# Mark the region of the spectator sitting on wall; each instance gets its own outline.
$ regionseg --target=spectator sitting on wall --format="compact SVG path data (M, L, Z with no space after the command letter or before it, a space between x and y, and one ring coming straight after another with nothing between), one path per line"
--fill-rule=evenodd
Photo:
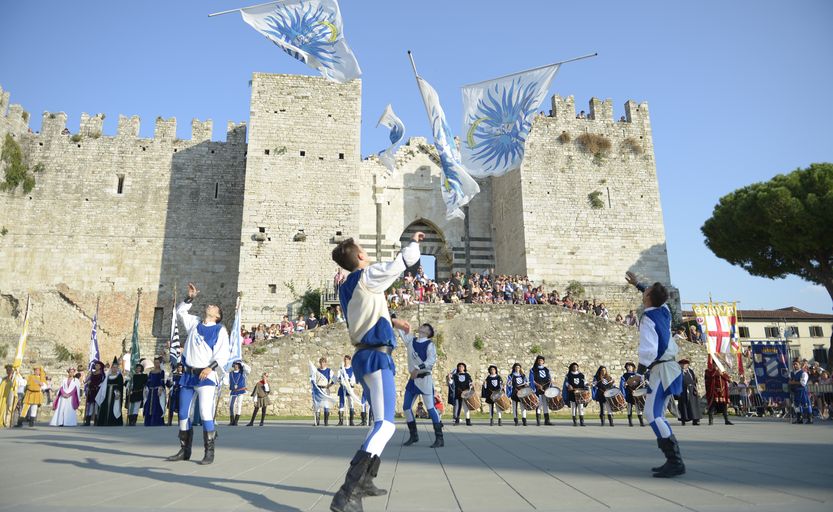
M265 325L266 324L262 324L262 323L258 325L253 337L255 343L264 342L267 338L267 333Z
M637 317L634 310L630 310L626 316L625 317L625 325L631 326L635 326L637 323Z
M295 323L295 332L302 332L306 330L306 323L304 319L303 315L298 315L298 317Z
M288 315L284 315L279 327L281 335L287 335L291 334L294 330L294 323L289 320Z
M310 312L309 316L306 320L306 326L307 330L315 329L319 324L319 322L314 313L315 312Z

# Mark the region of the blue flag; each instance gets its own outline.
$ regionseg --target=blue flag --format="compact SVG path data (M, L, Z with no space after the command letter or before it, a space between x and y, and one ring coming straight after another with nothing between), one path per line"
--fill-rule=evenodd
M395 114L390 104L388 104L379 121L377 127L380 125L387 127L390 131L389 137L391 144L387 149L378 154L379 160L388 170L388 174L392 174L396 167L394 151L397 145L404 139L405 129L404 125L400 118Z
M421 78L417 77L418 84L430 121L436 148L438 152L443 173L441 186L442 194L447 210L447 219L458 218L463 218L464 214L461 209L465 205L480 191L479 186L462 165L459 151L446 120L438 95L431 85Z
M361 76L359 65L344 37L342 22L339 6L336 0L283 0L272 4L244 8L240 11L244 21L269 39L286 53L320 72L327 79L342 83Z
M463 163L470 174L477 177L498 176L520 167L524 153L524 147L535 116L560 66L555 64L504 77L463 87L463 132L465 136L461 150Z

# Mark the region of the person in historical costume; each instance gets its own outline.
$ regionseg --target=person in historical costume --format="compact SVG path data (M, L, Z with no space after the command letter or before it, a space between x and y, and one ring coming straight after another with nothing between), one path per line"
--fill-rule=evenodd
M719 369L709 354L707 368L705 372L705 381L707 404L707 410L709 425L713 425L714 413L716 412L723 415L725 425L733 425L728 416L729 392L729 385L731 381L729 374Z
M580 425L585 427L584 416L584 403L579 403L576 399L576 391L586 389L585 375L579 369L579 365L574 362L569 365L567 374L566 374L562 388L567 394L566 398L570 405L573 424L575 426ZM580 422L581 423L577 423L577 415Z
M328 366L328 362L326 357L322 357L318 361L319 365L313 377L311 389L312 393L313 411L314 414L313 421L314 426L319 426L321 422L321 413L323 409L324 427L329 425L330 407L332 403L329 397L330 388L335 382L333 372Z
M601 426L605 426L605 415L606 415L610 426L614 427L612 412L605 396L606 391L613 388L615 382L605 366L600 366L594 376L592 384L592 393L593 398L599 405Z
M128 426L135 426L138 418L139 412L143 407L145 399L145 389L148 379L148 375L144 373L144 366L140 363L134 367L133 373L127 381L126 392L125 406L128 412Z
M158 356L153 359L153 367L147 375L147 382L145 388L145 396L143 409L144 423L145 426L165 426L165 415L167 396L165 384L165 373L162 368L163 358Z
M514 363L512 367L512 373L507 377L506 392L512 402L514 421L515 426L519 425L518 411L521 410L522 422L523 426L527 426L526 408L521 403L518 394L519 390L529 386L528 380L522 368L520 363Z
M84 418L84 426L90 426L91 422L95 422L98 410L98 405L95 400L102 384L107 377L104 363L95 359L91 365L90 371L84 382L84 399L85 403Z
M215 455L216 430L214 419L215 398L220 380L217 369L225 366L229 357L229 335L222 323L223 311L217 304L207 304L202 319L189 313L194 298L200 292L193 283L188 283L188 297L177 307L177 314L187 333L182 353L183 375L180 380L179 411L179 434L180 450L166 459L170 461L190 460L192 448L193 432L191 413L195 406L194 402L199 396L199 409L193 413L201 418L203 425L204 457L199 463L205 465L213 463Z
M635 388L634 390L628 384L629 380L637 375L635 371L636 367L632 362L628 361L625 365L625 371L620 379L620 383L619 387L625 398L627 405L627 413L629 426L633 427L633 411L636 410L640 426L644 426L643 414L643 410L639 402L634 395Z
M484 380L481 393L481 397L489 406L490 422L490 426L494 425L495 414L497 414L498 427L502 425L502 411L492 399L492 394L503 390L503 378L499 375L497 366L491 364L488 368L488 375Z
M37 415L40 407L43 403L43 387L46 382L46 376L42 367L34 367L33 374L26 377L26 384L21 411L16 427L22 427L24 421L28 421L28 426L33 427L37 419Z
M76 372L76 368L72 367L67 369L67 376L63 380L53 403L53 415L49 426L77 426L77 410L80 405L81 384L75 376Z
M122 403L124 388L124 379L120 369L118 358L115 357L106 378L99 388L95 401L97 405L97 414L95 418L95 426L123 426L122 407Z
M666 464L652 469L654 477L667 478L685 474L685 469L678 443L664 414L670 399L682 391L682 372L675 359L678 352L677 344L671 335L671 327L672 315L667 303L669 295L665 286L658 282L650 286L639 283L633 272L626 272L626 280L643 293L643 304L645 308L639 323L639 333L640 339L638 348L639 362L637 373L643 376L650 370L648 390L646 397L645 411L647 420L656 435L658 446L666 457Z
M812 413L812 407L807 387L809 379L809 374L796 359L793 363L789 381L790 390L792 395L792 403L795 414L795 419L791 422L794 424L813 424Z
M179 406L180 381L184 370L183 364L179 363L175 365L172 375L166 382L166 387L169 388L168 405L168 415L167 426L171 425L174 412L178 414Z
M230 419L229 426L237 426L242 409L242 402L248 390L246 380L248 375L251 371L251 367L246 364L242 361L235 361L232 365L232 369L228 376L229 381L230 399L229 405Z
M355 393L356 381L352 365L352 357L346 354L343 359L343 364L338 373L337 378L339 385L338 391L339 403L339 417L338 426L344 425L345 409L349 411L348 426L355 426L355 411L356 405L359 405L363 417L365 412L360 399Z
M534 387L534 390L538 398L538 407L536 410L536 422L539 427L541 423L541 411L545 420L545 425L552 425L550 418L547 398L543 395L552 383L552 378L549 370L545 364L545 356L539 355L535 358L535 362L529 373L529 384Z
M679 419L683 426L689 421L694 425L698 425L701 418L699 395L697 388L697 378L695 373L690 367L690 361L686 359L681 359L679 363L681 367L683 378L683 388L677 400L678 404Z
M454 398L454 406L453 411L454 425L459 425L461 413L465 416L466 425L471 426L470 410L466 401L463 397L463 394L474 388L473 378L467 372L467 367L465 363L461 362L457 365L455 372L451 374L453 378Z
M370 411L374 418L373 428L351 461L344 482L335 495L329 507L335 512L361 510L363 496L378 496L388 493L373 484L373 479L377 474L383 450L395 432L394 414L396 397L395 366L392 356L396 343L394 327L409 333L411 327L406 320L391 319L385 292L407 268L418 262L420 257L419 244L424 238L424 233L416 232L411 242L402 248L394 260L388 263L371 263L371 259L365 250L351 238L341 242L332 252L332 258L340 267L350 272L339 288L340 307L346 318L350 340L356 349L352 359L355 377L369 397Z
M416 419L412 410L415 400L420 399L424 405L427 416L431 418L435 436L435 440L431 447L436 448L444 446L443 424L437 411L434 406L434 389L432 371L437 359L436 347L433 342L434 332L433 326L427 323L420 325L415 335L402 333L405 341L408 358L408 369L410 377L405 388L403 404L403 409L409 431L409 437L403 445L409 446L419 441Z
M19 401L17 392L18 386L26 386L26 380L17 373L12 365L5 365L6 375L0 383L0 427L4 428L12 426L14 413Z
M257 382L251 394L254 399L254 411L251 419L247 426L253 426L256 417L259 409L261 412L261 416L259 425L263 427L267 408L270 404L269 396L270 388L268 381L268 375L263 372L261 380Z

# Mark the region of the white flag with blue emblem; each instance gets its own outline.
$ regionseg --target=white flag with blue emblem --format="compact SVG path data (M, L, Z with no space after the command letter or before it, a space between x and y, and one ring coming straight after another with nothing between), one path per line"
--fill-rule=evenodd
M283 0L275 3L240 9L243 20L291 56L317 70L327 79L342 83L361 76L359 65L344 37L342 21L339 6L336 0Z
M447 219L458 218L465 218L461 208L465 205L480 191L479 186L462 165L459 152L446 120L437 92L422 77L417 77L418 84L430 121L436 148L438 152L443 173L441 186L442 194L447 210Z
M379 121L377 127L380 125L387 127L390 131L389 137L391 144L387 149L378 154L379 160L388 170L388 174L392 174L395 170L396 166L394 150L399 143L403 140L405 132L405 128L403 123L399 117L395 114L390 104L388 104Z
M519 167L523 159L525 143L534 119L560 66L555 64L476 84L463 86L463 132L465 136L461 150L463 163L472 175L478 177L499 176Z
M238 299L235 313L235 317L229 339L229 357L224 369L225 373L230 373L233 364L238 361L242 361L242 346L241 323L241 314L240 299Z

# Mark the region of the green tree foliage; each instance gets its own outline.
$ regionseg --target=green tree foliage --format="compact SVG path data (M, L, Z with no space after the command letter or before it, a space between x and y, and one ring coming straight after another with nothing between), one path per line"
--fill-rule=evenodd
M20 145L14 139L10 134L6 134L2 149L2 156L0 160L3 164L5 171L4 181L0 183L0 190L5 191L13 191L20 185L22 185L23 191L28 194L35 187L35 178L29 171L28 167L25 163ZM42 170L42 166L38 169Z
M701 228L707 246L719 257L746 270L749 274L776 279L794 275L823 286L833 299L833 163L821 163L783 175L779 175L767 182L750 185L737 190L721 198L712 215Z

